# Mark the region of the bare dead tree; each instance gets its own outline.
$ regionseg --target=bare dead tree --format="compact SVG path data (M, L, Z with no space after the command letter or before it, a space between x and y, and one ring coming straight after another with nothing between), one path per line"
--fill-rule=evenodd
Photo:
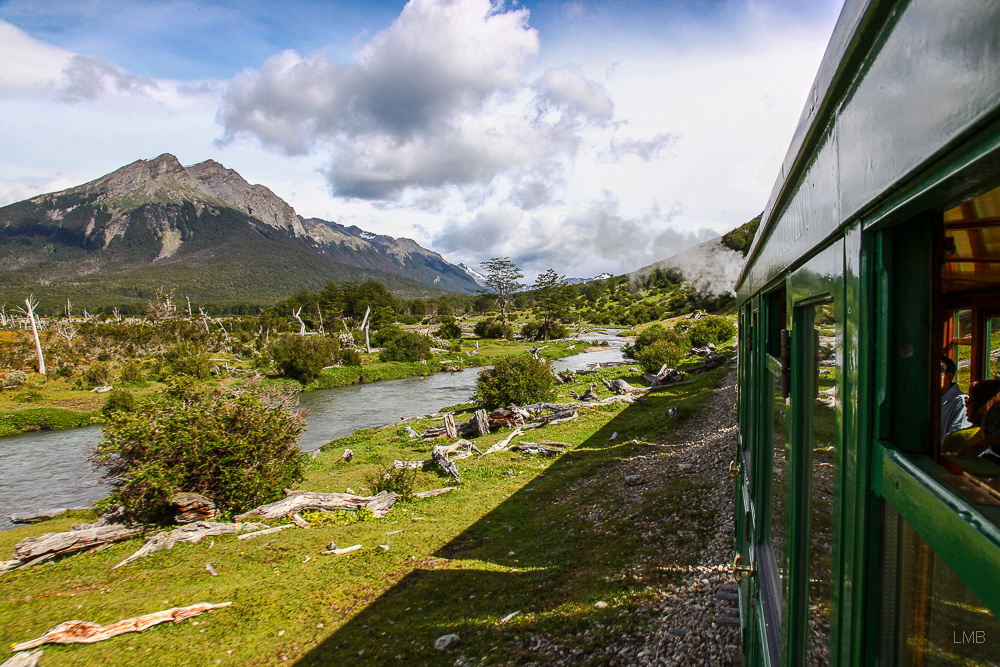
M298 309L293 312L293 317L299 322L300 326L300 335L305 335L307 331L306 326L304 322L300 316L302 309L301 305Z
M208 317L203 308L200 307L199 309L205 329L206 333L210 332L209 331Z
M73 340L79 332L69 319L63 322L59 322L54 326L53 330L56 335L65 340L67 344L71 346Z
M35 344L37 358L38 360L38 372L42 375L46 374L45 363L36 321L35 310L37 303L33 299L33 295L29 295L25 300L26 309L20 309L26 316L30 322Z

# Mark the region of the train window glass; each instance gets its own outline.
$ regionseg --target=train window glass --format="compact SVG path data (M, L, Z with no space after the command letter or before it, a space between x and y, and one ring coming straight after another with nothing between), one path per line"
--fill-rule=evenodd
M929 546L907 522L892 510L886 518L899 522L898 539L899 597L898 664L932 667L947 665L987 666L998 664L995 638L1000 637L1000 623L945 562Z
M785 460L786 425L788 414L788 406L783 396L780 376L776 375L773 378L773 410L771 496L771 526L770 541L775 557L779 576L783 576L783 544L785 517Z
M806 312L807 321L812 320L815 345L810 365L813 371L809 377L815 384L812 391L811 419L807 421L812 432L805 441L811 445L809 526L808 537L809 542L808 631L806 639L807 663L810 667L825 667L829 665L830 616L832 577L834 461L837 391L837 383L835 359L835 327L833 303L826 303L811 308Z
M968 392L971 382L971 355L973 335L972 326L972 311L968 309L960 309L951 312L945 323L946 354L956 362L957 370L954 380L964 392Z
M987 371L987 377L994 379L1000 379L1000 317L993 317L988 320L986 333L988 342Z

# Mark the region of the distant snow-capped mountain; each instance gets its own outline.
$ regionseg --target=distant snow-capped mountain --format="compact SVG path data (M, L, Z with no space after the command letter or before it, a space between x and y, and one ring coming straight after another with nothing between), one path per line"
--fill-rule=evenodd
M463 263L459 263L457 266L469 276L478 284L481 286L486 286L486 276Z
M597 276L592 278L572 278L566 279L566 283L571 285L580 284L586 283L598 280L602 280L607 279L613 277L611 273L604 272Z

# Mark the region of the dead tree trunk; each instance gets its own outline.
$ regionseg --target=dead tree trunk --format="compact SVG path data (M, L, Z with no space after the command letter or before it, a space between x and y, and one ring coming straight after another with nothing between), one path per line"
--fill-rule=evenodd
M306 333L306 326L304 322L300 316L302 308L301 305L297 310L293 312L293 317L299 322L300 326L300 335L304 336Z
M454 439L458 438L458 434L456 428L453 416L449 414L444 416L444 423L445 433L446 437L450 439Z
M24 300L27 307L27 314L30 321L33 334L38 362L38 372L42 375L46 375L45 363L35 318L34 309L38 304L32 302L31 297Z
M461 482L457 464L448 459L445 448L440 446L435 446L432 450L432 460L457 482Z

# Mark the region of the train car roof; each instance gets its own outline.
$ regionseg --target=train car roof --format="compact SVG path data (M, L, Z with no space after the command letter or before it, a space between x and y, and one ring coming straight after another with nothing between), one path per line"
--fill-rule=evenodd
M829 43L737 284L738 303L763 289L839 235L846 226L861 222L866 230L907 207L906 196L956 177L970 162L946 164L959 149L971 154L963 142L988 128L1000 107L1000 59L996 55L996 33L1000 12L994 3L977 0L847 0Z

